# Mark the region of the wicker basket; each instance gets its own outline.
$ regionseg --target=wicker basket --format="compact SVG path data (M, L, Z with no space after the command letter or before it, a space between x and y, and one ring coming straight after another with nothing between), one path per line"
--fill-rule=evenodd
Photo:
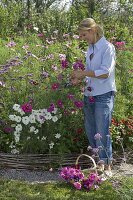
M97 166L95 160L90 156L86 154L82 154L78 156L75 163L76 167L79 163L79 159L82 157L86 157L89 158L92 162L93 163L93 167L91 168L85 169L81 171L85 172L86 171L90 173L93 172L98 173L97 170Z

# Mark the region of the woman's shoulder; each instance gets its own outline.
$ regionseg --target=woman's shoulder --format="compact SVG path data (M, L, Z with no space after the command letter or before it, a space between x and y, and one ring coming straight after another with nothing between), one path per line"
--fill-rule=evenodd
M110 50L115 51L115 48L114 43L113 45L110 41L106 40L104 47L104 50L108 50L106 49Z

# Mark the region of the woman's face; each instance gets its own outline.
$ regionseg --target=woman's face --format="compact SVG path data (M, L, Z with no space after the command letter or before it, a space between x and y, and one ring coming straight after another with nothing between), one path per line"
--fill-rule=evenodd
M95 34L94 30L90 29L88 30L80 30L79 33L79 38L82 40L86 41L90 44L94 44L95 42Z

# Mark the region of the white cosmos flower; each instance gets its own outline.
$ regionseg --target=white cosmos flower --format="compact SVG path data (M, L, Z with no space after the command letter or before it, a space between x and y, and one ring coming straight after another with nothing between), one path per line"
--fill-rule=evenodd
M20 108L18 110L18 114L19 112L22 117L25 113L21 108Z
M59 139L61 136L61 134L57 133L56 135L55 133L55 138Z
M31 137L27 137L27 140L30 140Z
M9 115L9 119L13 121L15 121L16 117L16 115Z
M14 104L13 107L14 110L17 111L20 109L20 105L18 104Z
M13 141L12 141L9 146L9 148L15 148L15 145L13 145Z
M44 115L40 114L42 115L38 114L36 117L37 121L41 124L43 124L45 120L45 119Z
M54 143L52 141L49 145L49 148L52 149L54 145Z
M47 137L44 137L44 136L40 139L42 140L46 140Z
M22 131L22 125L21 124L17 124L15 128L16 132L18 133Z
M53 122L56 122L58 120L57 116L53 116L52 119Z
M21 121L21 117L20 116L16 116L15 119L15 121L19 123Z
M42 109L42 114L46 114L47 113L47 109Z
M40 29L37 27L33 27L34 30L38 31Z
M32 110L32 114L34 115L38 114L38 111L36 110Z
M28 116L24 116L26 117L22 117L22 120L23 124L28 125L30 121Z
M15 149L12 149L11 152L13 154L19 154L19 150Z
M51 113L48 112L45 116L46 121L47 120L50 120L52 117Z
M35 123L35 117L32 113L29 117L30 124L31 123Z
M16 131L14 133L15 138L15 142L18 143L20 140L20 133Z
M34 132L35 131L35 127L33 126L30 127L30 132Z
M33 132L36 134L40 131L37 129Z

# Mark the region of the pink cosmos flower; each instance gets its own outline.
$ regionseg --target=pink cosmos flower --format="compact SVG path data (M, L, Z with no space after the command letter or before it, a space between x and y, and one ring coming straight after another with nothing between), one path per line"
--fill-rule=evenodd
M9 133L13 132L13 128L11 127L5 127L4 130L5 133Z
M26 113L30 113L32 110L32 105L30 103L26 103L22 105L21 104L21 109Z
M67 97L69 100L73 100L74 99L74 95L70 94L68 94Z
M55 107L56 106L52 103L51 102L49 109L48 107L47 111L50 112L54 111Z
M73 184L76 189L78 190L82 189L80 188L82 187L80 182L74 182Z
M74 101L74 105L78 108L79 108L79 109L83 107L83 101Z
M79 69L84 70L85 68L84 63L83 65L82 60L76 60L78 61L73 64L73 69L75 70Z
M51 86L52 90L58 90L59 86L60 86L59 83L56 83L52 84L52 88Z
M59 58L62 60L65 60L66 59L66 55L64 54L59 54Z
M41 38L42 37L44 37L44 34L42 33L38 33L37 36Z
M59 70L57 69L59 68L55 65L52 65L51 68L55 71Z
M22 46L23 49L28 49L30 47L27 45Z
M63 108L63 104L62 100L59 99L57 102L58 107Z
M60 73L57 78L59 81L63 80L63 75L64 74Z
M65 59L61 60L61 65L63 69L67 68L68 66L68 61L66 59L64 60Z
M118 49L122 49L125 45L125 42L123 41L119 41L121 42L116 42L115 44Z
M79 35L73 35L74 40L75 39L79 39Z
M10 48L16 46L16 43L14 41L10 41L12 42L9 42L6 46Z
M64 110L64 115L67 116L71 113L67 110Z

